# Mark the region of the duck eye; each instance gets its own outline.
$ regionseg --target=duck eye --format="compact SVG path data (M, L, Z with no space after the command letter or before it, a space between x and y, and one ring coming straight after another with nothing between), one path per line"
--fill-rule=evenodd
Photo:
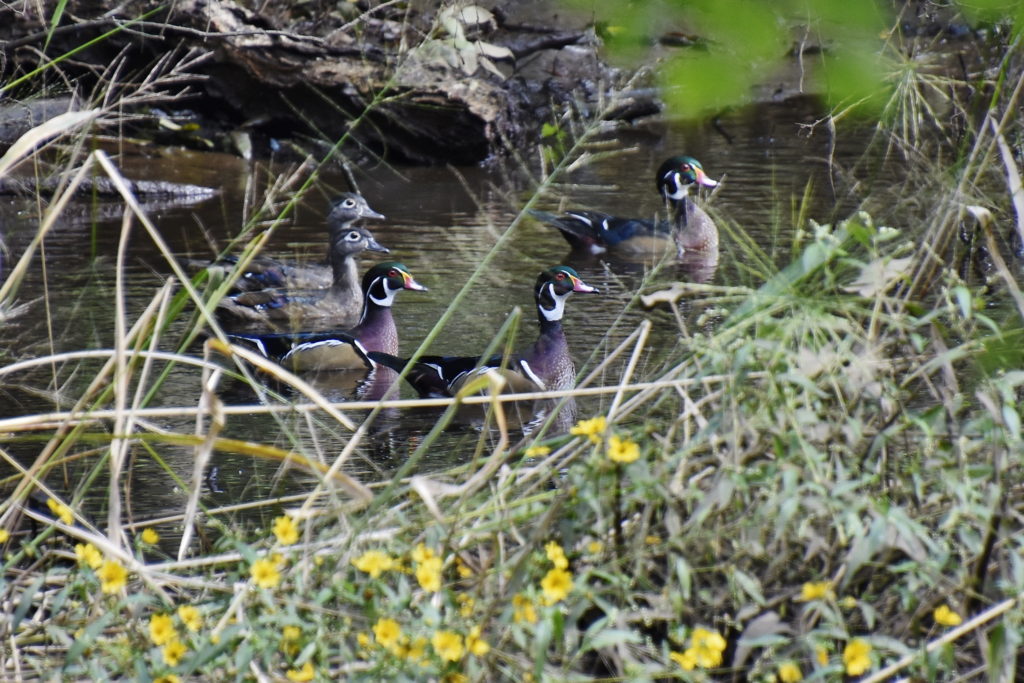
M681 170L685 172L692 170L691 165L687 163L685 163L681 166Z
M396 269L392 269L388 271L388 277L398 277L399 273Z
M351 208L355 206L355 200L350 198L348 198L343 202L343 206L347 208Z
M556 278L558 280L564 280L566 276L564 272L561 272L557 273Z
M346 240L351 241L357 241L362 237L358 231L351 231L346 235Z

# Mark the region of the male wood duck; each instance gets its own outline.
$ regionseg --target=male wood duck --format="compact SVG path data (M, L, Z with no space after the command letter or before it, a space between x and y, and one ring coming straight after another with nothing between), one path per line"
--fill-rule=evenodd
M669 220L623 218L596 211L573 210L559 216L548 212L531 210L531 215L557 228L573 249L593 254L601 254L611 250L629 254L660 254L674 248L679 257L691 252L716 252L718 245L718 229L711 217L688 197L693 186L715 187L719 183L706 175L700 162L690 156L675 156L662 163L657 172L656 184L669 212Z
M498 355L489 358L461 357L421 356L409 370L405 378L422 397L436 397L453 396L469 381L489 370L497 369L507 381L507 390L514 392L569 389L575 383L575 371L561 323L567 298L574 292L597 293L597 289L584 283L575 270L566 266L556 266L540 273L534 289L539 321L539 334L536 342L524 352L506 357ZM400 372L409 362L388 352L372 351L368 353L370 360Z
M355 324L362 310L363 294L359 283L356 256L364 251L390 252L379 244L368 230L353 223L362 218L384 218L372 210L361 196L349 192L334 201L328 220L330 270L322 266L295 266L283 264L270 259L261 259L238 280L245 282L245 291L229 296L219 302L216 311L219 321L230 327L242 325L294 330L320 325L341 326ZM306 289L282 288L281 284L302 286ZM255 289L277 284L277 289Z
M383 262L371 267L363 277L363 312L358 324L347 331L251 334L230 334L229 339L254 346L264 355L297 372L308 372L326 370L372 369L374 364L367 355L371 352L381 352L393 355L398 352L398 333L391 310L396 294L402 290L428 291L425 287L416 282L405 266L397 262Z

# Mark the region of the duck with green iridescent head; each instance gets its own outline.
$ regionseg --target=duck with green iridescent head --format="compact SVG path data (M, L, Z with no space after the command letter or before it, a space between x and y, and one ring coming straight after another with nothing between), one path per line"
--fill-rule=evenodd
M505 378L507 391L524 392L571 389L575 382L575 369L561 322L565 311L566 301L572 293L597 293L598 289L585 283L573 268L560 265L545 270L538 276L534 288L534 297L538 314L539 334L534 344L519 354L487 356L420 356L408 371L405 378L422 397L453 396L470 381L489 371L496 371ZM408 365L409 361L388 353L370 352L368 357L375 362L400 372Z
M689 255L717 255L718 243L718 229L710 215L695 203L690 196L691 190L701 187L715 187L719 183L707 176L700 162L692 157L682 155L672 157L661 164L656 175L656 186L664 202L669 215L668 219L623 218L596 211L572 210L561 215L531 210L531 214L540 220L558 229L574 250L596 255L610 252L622 255L659 255L674 251L679 258Z
M230 340L254 347L265 356L296 372L315 372L327 370L370 370L376 366L369 356L372 351L395 355L399 349L399 335L391 310L397 293L404 290L427 291L427 287L418 284L403 264L396 262L382 262L370 268L363 277L364 302L362 315L358 324L352 329L315 332L247 334L228 334Z

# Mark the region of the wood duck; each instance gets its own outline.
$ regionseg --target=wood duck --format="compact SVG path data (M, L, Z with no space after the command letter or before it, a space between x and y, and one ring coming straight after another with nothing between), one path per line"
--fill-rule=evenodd
M534 289L539 321L539 334L536 342L524 352L505 357L498 355L489 358L463 357L420 356L406 374L406 379L422 397L438 397L453 396L469 381L489 370L497 370L506 378L508 390L514 392L569 389L575 383L575 370L561 323L567 298L574 292L597 293L597 289L584 283L574 269L566 266L556 266L540 273ZM368 355L372 361L401 372L409 362L388 352L370 351Z
M253 346L262 354L297 372L310 372L324 370L372 369L375 363L367 356L371 352L381 352L393 355L398 352L398 333L391 310L396 294L402 290L428 291L425 287L416 282L403 264L395 262L382 262L370 268L363 277L362 286L364 294L362 315L357 325L346 331L250 334L230 334L229 339Z
M316 325L351 325L358 320L362 307L363 293L359 283L356 256L364 251L390 252L379 244L368 230L353 223L362 218L384 218L370 208L362 197L349 192L334 201L328 220L330 270L321 266L296 266L283 264L271 259L261 259L238 280L245 282L244 291L219 301L216 311L219 320L228 327L245 326L273 327L277 329L295 330ZM305 285L304 289L279 287L268 289L254 289L259 286L269 286L275 283Z
M384 220L385 216L373 210L362 196L356 193L343 193L330 201L330 206L326 221L328 229L328 250L324 263L305 264L284 262L268 257L259 256L251 260L245 273L241 274L236 281L232 293L261 290L271 288L317 289L331 287L339 278L339 273L343 270L357 303L361 301L362 294L359 285L359 276L353 260L342 262L349 249L342 242L352 243L360 238L353 234L355 222L362 219ZM369 238L365 250L387 253L389 251L374 240L373 236L364 230L363 238ZM237 265L238 256L226 256L218 260L215 265L229 267Z
M622 218L596 211L574 210L558 215L547 212L531 210L531 214L540 220L557 228L573 249L593 254L601 254L610 250L636 254L660 254L675 247L678 257L690 252L716 252L718 245L718 229L711 217L689 198L689 190L696 185L714 188L719 183L706 175L700 162L690 156L675 156L662 163L657 172L656 184L669 212L669 220Z

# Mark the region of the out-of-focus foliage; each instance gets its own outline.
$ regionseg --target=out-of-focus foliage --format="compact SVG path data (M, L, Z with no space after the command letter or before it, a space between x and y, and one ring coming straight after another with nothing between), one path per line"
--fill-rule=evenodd
M659 75L673 113L687 118L744 102L755 84L767 82L782 69L801 68L800 80L805 90L823 94L831 107L844 109L853 105L860 112L877 116L892 90L886 76L897 69L887 58L886 44L900 24L892 3L869 0L635 0L617 3L597 3L590 0L567 0L593 11L598 31L615 57L630 58L659 40L686 45L663 60ZM970 0L959 5L968 21L1009 21L1024 26L1024 3L1020 0Z

